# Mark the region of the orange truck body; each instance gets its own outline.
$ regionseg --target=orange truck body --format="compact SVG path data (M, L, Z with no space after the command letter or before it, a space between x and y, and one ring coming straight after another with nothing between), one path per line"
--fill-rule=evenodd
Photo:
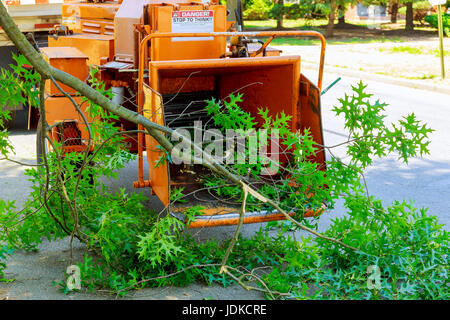
M291 126L293 131L310 128L316 143L323 144L320 104L325 40L321 34L307 31L279 32L236 32L233 28L233 21L227 21L227 8L215 1L204 3L200 1L166 0L125 0L116 2L94 3L73 1L62 5L62 22L75 32L71 35L49 36L49 48L42 49L47 61L54 66L82 80L86 80L88 67L95 66L99 68L102 81L109 87L126 87L135 93L136 100L123 106L139 112L157 124L168 126L169 106L165 103L176 98L194 99L209 93L218 99L223 99L237 91L245 95L241 107L254 115L261 106L267 107L272 116L282 112L292 117ZM170 194L172 186L191 188L195 187L194 179L174 165L167 163L155 167L155 163L163 154L154 138L138 133L130 141L130 151L139 154L139 168L134 187L139 188L149 187L165 206L170 205ZM319 37L322 46L319 78L316 86L301 73L301 56L282 56L279 51L266 46L276 36L298 36ZM79 127L77 142L86 140L85 128L76 111L53 85L49 85L46 113L49 125L59 122L70 122ZM212 202L204 208L206 213L189 226L195 227L237 224L239 215L235 207L223 206ZM248 48L248 56L234 56L230 53L234 42L245 37L267 39L262 48ZM243 223L263 222L282 219L283 215L276 213L247 213ZM143 129L123 120L120 124L125 130ZM186 206L169 206L169 212L182 212ZM144 177L144 159L146 155L149 168L149 177ZM314 161L324 164L326 159L321 151ZM314 215L318 212L305 212L306 216ZM76 147L75 151L84 149L82 144ZM68 94L76 94L66 87ZM180 101L187 105L190 100Z
M1 0L9 14L14 20L18 27L23 32L36 32L49 31L57 24L61 23L61 8L64 0ZM3 31L0 27L0 46L12 46L13 44L3 32Z

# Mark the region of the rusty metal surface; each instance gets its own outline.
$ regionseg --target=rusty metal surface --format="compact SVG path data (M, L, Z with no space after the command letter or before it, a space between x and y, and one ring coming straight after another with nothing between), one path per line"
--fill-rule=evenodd
M321 94L319 88L312 83L307 77L302 74L300 82L300 115L299 117L300 121L299 126L301 131L309 129L316 144L325 146L322 123L321 100ZM311 160L317 163L321 164L320 169L325 170L325 150L323 149Z
M88 76L87 56L77 49L73 47L46 47L41 49L44 59L53 67L63 71L83 81L85 81ZM47 80L46 91L47 94L57 96L62 96L63 94L51 80ZM75 94L76 91L68 86L58 82L59 86L68 94Z
M66 152L79 152L84 150L89 137L87 129L82 117L68 98L64 97L47 97L45 101L46 119L49 126L51 126L57 123L72 122L76 122L79 132L81 139L78 144L68 143L65 149ZM79 105L82 112L87 115L86 109L88 105L87 103L81 104L82 97L73 97L74 101ZM58 129L55 127L52 133L52 138L57 141L59 141ZM67 133L73 135L68 138L74 138L78 133L78 131L74 136L72 131ZM93 121L93 119L88 119L89 122Z
M225 215L207 215L198 217L195 221L191 222L188 227L193 228L213 227L224 226L237 225L239 221L239 213L236 212ZM261 223L264 222L277 221L287 219L284 215L279 213L255 212L246 212L243 220L243 224ZM307 212L303 217L311 217L315 215L315 214ZM296 214L291 212L290 216L294 216Z
M88 65L101 65L101 58L107 58L110 62L114 57L114 37L108 35L86 34L75 34L73 35L63 36L57 37L49 36L48 41L49 47L72 47L77 49L88 57Z
M184 198L188 204L180 203L171 204L171 213L179 219L184 220L185 218L183 213L188 209L198 205L203 207L202 211L203 215L196 216L195 220L188 225L189 228L196 228L213 227L234 225L238 224L241 210L241 204L236 202L235 203L214 197L206 191L202 191L192 194ZM252 211L246 211L244 215L243 224L257 223L282 220L286 218L284 215L276 211L269 211L263 209ZM303 214L305 218L317 216L323 213L325 206L320 209L316 210L307 209ZM289 212L290 217L300 214L300 212Z
M98 19L113 20L120 6L119 2L111 2L98 4L96 3L91 3L84 1L74 1L62 4L62 13L63 21L70 18L77 19L90 19L94 20Z
M73 47L69 46L65 47L49 47L41 48L41 50L43 54L46 58L50 60L53 59L66 59L75 58L88 59L88 56L87 56L79 50Z

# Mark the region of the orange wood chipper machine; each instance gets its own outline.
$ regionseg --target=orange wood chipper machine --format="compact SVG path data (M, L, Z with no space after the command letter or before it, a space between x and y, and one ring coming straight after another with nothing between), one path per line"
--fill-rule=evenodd
M244 97L241 107L255 116L259 107L267 107L271 116L283 112L291 117L291 129L295 131L309 128L316 143L323 145L320 102L325 46L325 40L320 33L312 31L276 31L242 32L242 13L240 1L229 1L228 6L219 4L218 0L205 1L199 0L121 0L104 2L100 1L73 1L64 3L62 7L62 26L57 26L48 39L48 47L41 48L44 57L51 65L85 81L88 77L89 66L99 68L100 80L113 90L115 101L127 108L139 112L154 122L174 129L180 126L192 125L193 121L205 120L208 116L199 103L211 98L223 99L236 92L242 93ZM133 184L135 188L150 188L165 206L169 205L171 186L195 187L195 173L175 164L167 163L154 167L163 153L154 139L141 133L136 133L127 139L129 151L138 154L139 162L137 180ZM46 120L50 126L61 121L63 125L53 126L49 137L59 141L64 138L65 152L82 152L87 146L88 134L81 117L69 99L61 94L57 87L49 83L46 90ZM282 56L280 51L268 46L274 38L283 36L296 37L318 37L321 44L318 84L314 84L301 73L301 56ZM206 201L204 215L197 218L190 226L195 227L238 224L239 208L211 201ZM247 212L243 223L270 221L282 219L284 215L274 212ZM140 129L135 124L122 120L116 124L126 131ZM81 100L71 88L60 85L78 104ZM321 164L325 162L324 152L320 152L313 160ZM144 178L144 165L145 155L149 166L149 176ZM30 111L29 124L37 123L37 116ZM42 154L46 146L41 146L38 139L38 154ZM168 208L174 212L187 208ZM81 104L82 111L86 112L86 104ZM193 108L194 112L186 112L186 108Z

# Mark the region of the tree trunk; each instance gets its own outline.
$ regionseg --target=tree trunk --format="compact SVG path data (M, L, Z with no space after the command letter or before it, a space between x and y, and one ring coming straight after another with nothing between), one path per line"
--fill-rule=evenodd
M406 3L406 21L405 30L414 30L413 11L413 1L411 1Z
M345 5L341 4L339 4L338 7L338 25L341 26L345 25Z
M279 10L277 18L277 28L278 30L283 28L283 24L284 6L284 0L278 0L277 4L279 5Z
M398 9L399 5L398 0L394 0L392 1L391 2L390 10L391 18L391 23L397 23Z
M329 37L333 36L334 32L334 25L336 6L336 1L334 0L330 0L330 12L328 18L329 19L326 32L327 36Z

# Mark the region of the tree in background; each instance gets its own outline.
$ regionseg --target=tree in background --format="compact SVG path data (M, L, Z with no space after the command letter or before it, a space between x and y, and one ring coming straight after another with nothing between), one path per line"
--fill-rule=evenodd
M276 15L277 23L277 29L279 29L283 28L283 24L284 8L284 0L276 0L276 6L278 7L278 11Z
M243 0L244 18L250 20L264 20L269 18L276 19L277 23L277 29L283 29L283 21L286 17L290 19L311 18L318 15L323 16L328 18L328 23L326 29L327 36L333 36L336 18L339 20L338 24L341 25L345 24L345 13L350 4L355 4L358 0L300 0L296 3L287 3L286 0Z
M388 11L391 15L391 23L396 23L398 18L398 14L405 15L405 30L414 30L414 20L422 21L427 11L433 11L431 5L425 0L300 0L296 3L286 0L243 0L244 14L245 19L252 20L265 20L271 18L277 20L277 29L283 29L283 19L295 19L304 18L306 19L319 16L326 17L328 21L326 27L326 35L331 38L334 34L334 30L336 25L341 27L345 25L345 13L350 6L360 3L366 6L375 5L385 5ZM336 24L336 18L339 22Z
M338 5L338 25L341 26L345 24L345 17L346 9L346 4L344 1L340 1Z
M328 23L326 30L326 34L329 38L330 37L334 35L334 28L335 14L337 6L336 0L329 0L329 4Z
M334 35L335 21L336 17L338 20L338 26L343 26L345 23L345 14L350 5L356 4L359 0L327 0L323 3L326 5L326 9L328 17L328 22L326 32L327 36L329 37Z
M388 12L391 16L390 19L391 23L397 23L398 12L399 6L399 0L390 0L388 6Z
M288 2L285 0L243 0L243 15L245 20L260 20L275 19L277 22L277 29L283 29L283 19L310 19L323 12L324 5L314 0L300 0L297 2Z
M412 0L405 2L406 9L405 24L405 30L414 30L414 24L413 5L413 1L415 0Z
M427 15L436 13L437 9L437 7L436 6L432 6L429 2L425 0L420 0L422 1L414 1L413 6L413 20L420 22L423 26L425 22L425 18ZM406 7L403 7L399 9L399 14L406 14Z
M270 18L270 13L272 9L273 3L272 3L268 0L244 0L243 2L242 0L243 7L243 11L244 19L251 20L265 20Z
M414 21L418 21L423 25L425 21L424 18L431 13L436 13L436 7L432 6L429 1L425 0L403 0L404 6L398 9L398 13L405 16L406 23L405 26L405 30L414 30ZM450 1L446 2L450 4ZM402 2L399 3L402 4Z

